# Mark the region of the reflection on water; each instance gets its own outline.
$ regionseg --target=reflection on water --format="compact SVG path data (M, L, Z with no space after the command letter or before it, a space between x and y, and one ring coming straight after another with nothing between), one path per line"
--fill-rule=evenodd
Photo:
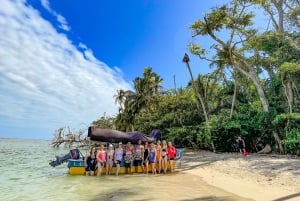
M68 152L68 149L55 149L50 147L46 141L34 140L0 139L0 168L1 174L0 179L1 189L0 194L1 200L103 200L116 201L137 200L141 201L166 200L197 201L195 200L216 201L235 201L248 200L229 193L217 188L210 186L205 183L198 177L182 172L178 172L175 174L160 175L154 176L150 174L148 176L141 174L113 176L103 176L99 177L93 176L88 177L84 176L71 176L67 174L67 164L53 168L48 165L49 161L56 155L62 155Z

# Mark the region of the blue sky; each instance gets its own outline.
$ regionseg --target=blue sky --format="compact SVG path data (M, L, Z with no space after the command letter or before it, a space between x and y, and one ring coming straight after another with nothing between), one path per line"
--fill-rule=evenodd
M130 0L126 1L80 0L69 1L65 0L14 0L2 0L0 10L0 128L0 137L38 138L50 139L56 128L67 126L75 130L87 125L104 114L113 115L118 111L113 97L118 89L132 89L132 79L141 75L144 68L149 66L165 80L163 84L164 88L168 89L173 87L173 75L176 77L177 87L185 87L189 80L189 76L185 66L182 62L182 57L187 50L187 46L192 40L191 33L188 27L213 7L227 1L219 0L202 1L198 0L183 1L179 0ZM207 73L209 68L197 58L191 57L192 70L196 73Z

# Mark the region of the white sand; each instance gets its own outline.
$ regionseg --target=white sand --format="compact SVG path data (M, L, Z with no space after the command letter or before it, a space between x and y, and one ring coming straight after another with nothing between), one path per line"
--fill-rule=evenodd
M201 151L189 151L187 150L182 159L181 166L179 162L178 166L181 171L200 176L206 183L237 195L259 201L268 201L274 200L281 201L285 200L294 201L300 201L300 159L295 157L275 156L263 156L256 154L252 154L246 157L238 153L229 153L215 154L211 152Z

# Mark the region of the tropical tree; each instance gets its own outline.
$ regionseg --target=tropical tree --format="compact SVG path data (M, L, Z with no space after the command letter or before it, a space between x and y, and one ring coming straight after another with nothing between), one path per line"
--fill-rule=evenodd
M155 107L157 101L157 97L159 94L159 89L161 89L161 84L163 80L158 74L154 73L150 67L146 67L143 73L143 77L138 77L133 80L134 87L134 91L129 91L123 92L120 90L118 91L118 95L116 95L116 101L120 100L124 101L124 109L122 109L122 113L118 115L117 120L117 124L124 129L134 131L135 116L141 112L145 111L150 112L151 108ZM124 123L125 124L129 125L124 127Z
M106 116L105 112L103 116L102 116L98 119L92 122L92 125L94 125L98 126L102 128L105 128L114 129L115 119L116 118L112 117Z
M233 6L226 5L215 8L204 16L202 20L198 20L191 25L194 37L199 36L208 36L212 39L214 43L210 48L214 52L213 56L209 58L212 53L209 54L205 49L196 44L191 45L193 48L197 47L202 58L210 61L221 60L225 64L237 70L249 79L251 79L255 86L264 112L269 113L269 102L266 96L265 92L258 75L259 69L249 61L249 56L251 52L243 49L245 42L251 39L258 32L252 28L252 22L254 15L253 13L247 11L249 4L245 1L235 0L231 2ZM274 129L273 134L278 144L281 151L283 152L282 141Z
M115 95L114 96L115 100L115 104L119 104L119 112L123 111L124 109L124 103L126 99L126 92L124 90L120 89L121 90L117 90L117 94Z
M203 93L200 93L199 88L194 80L193 76L189 63L189 58L187 54L185 54L183 58L183 62L186 63L187 67L188 70L190 75L193 88L197 97L200 102L203 113L205 118L206 128L210 138L211 143L211 147L214 152L216 151L214 143L212 138L211 137L211 132L209 124L209 118L203 95ZM199 106L198 108L200 109Z

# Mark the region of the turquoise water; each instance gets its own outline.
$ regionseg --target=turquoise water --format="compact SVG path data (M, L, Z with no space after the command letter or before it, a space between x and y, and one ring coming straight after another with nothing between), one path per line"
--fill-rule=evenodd
M58 155L65 155L70 149L61 147L60 149L50 147L48 141L42 140L6 139L0 139L0 187L1 185L0 196L0 200L12 200L16 201L21 200L101 200L141 200L145 201L150 200L180 200L185 201L208 200L240 201L245 199L205 184L200 178L179 171L175 174L160 175L156 176L150 175L147 176L142 174L114 176L115 175L98 177L94 176L74 176L68 175L67 163L53 168L48 163ZM81 150L83 154L86 150Z

